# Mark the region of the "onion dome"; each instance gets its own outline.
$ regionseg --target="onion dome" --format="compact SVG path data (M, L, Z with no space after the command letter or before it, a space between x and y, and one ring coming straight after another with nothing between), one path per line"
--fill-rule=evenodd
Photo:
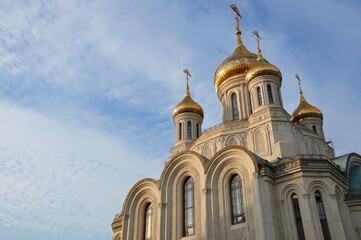
M248 71L256 63L257 55L248 51L244 45L241 39L241 31L237 27L236 33L238 41L237 45L232 55L227 58L220 64L215 73L214 82L215 90L218 91L219 87L228 79L236 75L242 74L246 74Z
M245 79L246 83L250 82L250 81L259 76L265 75L269 75L274 76L282 80L282 76L280 70L275 66L271 64L265 59L263 57L260 49L258 49L258 54L257 61L254 65L248 72Z
M295 123L303 121L305 119L313 118L320 119L322 122L323 118L323 115L321 111L317 108L308 103L303 95L303 93L304 92L300 91L300 102L298 106L291 116L291 121Z
M176 116L182 113L194 113L198 115L203 119L204 117L204 113L202 107L192 99L190 93L188 85L187 84L186 93L184 99L178 104L174 107L172 114L174 120Z

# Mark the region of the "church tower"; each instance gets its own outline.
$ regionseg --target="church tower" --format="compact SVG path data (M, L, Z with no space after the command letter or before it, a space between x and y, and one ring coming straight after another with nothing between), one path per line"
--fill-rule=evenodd
M187 68L185 70L187 83L186 84L186 93L184 99L178 104L175 107L172 114L175 127L176 142L175 146L171 150L171 155L173 155L189 148L200 135L203 129L201 129L204 116L204 113L202 107L192 99L189 88L189 77L191 77L190 73Z
M321 111L316 107L313 106L307 102L303 94L300 77L296 73L296 78L298 79L300 98L300 102L298 106L291 116L291 121L296 124L300 124L306 126L313 133L319 136L324 140L325 140L323 129L323 115Z
M215 73L214 82L215 89L222 106L222 118L223 122L226 122L238 120L247 120L252 111L249 94L245 81L245 77L247 73L257 61L257 55L248 51L241 38L242 33L239 27L239 17L241 17L236 7L232 5L235 12L236 26L237 45L232 55L227 58L220 64Z
M252 112L256 112L266 107L272 108L273 107L279 107L283 108L281 97L280 89L282 80L282 76L280 70L275 66L269 63L263 56L260 48L260 44L259 40L261 39L257 31L253 32L256 35L258 44L258 54L257 61L247 74L245 79L250 95Z

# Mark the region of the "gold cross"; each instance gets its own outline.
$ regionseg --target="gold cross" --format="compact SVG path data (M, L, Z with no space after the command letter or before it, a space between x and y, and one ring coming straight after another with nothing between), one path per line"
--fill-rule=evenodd
M300 93L302 93L301 82L301 80L298 74L295 75L295 76L298 81L299 89Z
M236 27L238 31L239 28L239 18L242 19L242 17L238 9L236 4L230 4L231 9L235 12Z
M260 50L260 39L262 39L257 31L255 31L253 32L256 37L258 45L258 50Z
M187 88L189 87L188 83L189 81L189 77L192 77L188 69L184 69L183 71L186 75L187 85L186 84Z

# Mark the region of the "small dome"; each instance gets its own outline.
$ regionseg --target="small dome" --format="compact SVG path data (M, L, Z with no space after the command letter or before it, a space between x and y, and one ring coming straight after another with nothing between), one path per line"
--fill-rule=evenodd
M248 72L245 79L246 83L250 82L250 81L259 76L265 75L269 75L277 77L281 80L282 80L282 75L279 69L275 66L271 64L265 59L264 59L260 53L257 59L257 62Z
M238 37L238 43L236 48L231 56L227 58L220 64L215 73L214 82L215 90L218 91L219 87L228 79L233 76L240 74L246 74L248 71L256 63L257 55L253 53L249 52L243 44L240 38L240 31L235 32Z
M191 98L190 93L188 88L187 88L185 97L184 98L180 103L175 106L172 113L173 119L178 115L182 113L193 113L198 114L203 120L204 116L204 113L202 107Z
M300 92L300 101L299 105L293 113L291 117L291 121L295 123L302 121L303 119L310 118L316 118L321 120L322 122L323 118L323 115L321 111L317 108L309 104L304 97L302 92Z

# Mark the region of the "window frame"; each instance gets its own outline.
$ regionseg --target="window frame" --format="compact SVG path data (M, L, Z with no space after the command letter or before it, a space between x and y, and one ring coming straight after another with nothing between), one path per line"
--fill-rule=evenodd
M293 211L294 218L295 224L298 240L305 240L305 234L303 225L301 209L300 207L298 195L296 193L292 193L290 197L291 199L291 203Z
M144 240L152 240L153 238L153 214L154 210L153 209L153 205L152 203L148 203L146 206L144 213L145 213L144 224Z
M274 104L274 100L272 90L272 86L269 84L268 83L266 87L267 89L268 100L269 104Z
M321 192L318 190L317 189L314 193L315 200L317 212L319 219L321 227L324 240L331 240L331 237L327 220L327 218L323 202Z
M232 93L231 95L231 99L232 113L232 120L238 120L240 119L238 106L237 95L236 93Z
M193 178L190 176L185 179L183 186L183 237L195 235L195 209L194 192L195 186ZM190 220L191 218L190 223L189 222L189 218ZM191 204L188 203L191 202ZM190 197L189 199L187 198Z
M191 121L187 121L187 140L191 140L192 138L192 125Z
M256 89L256 91L258 102L258 106L262 106L263 104L263 100L262 91L260 86L259 85Z
M230 177L229 184L229 190L231 218L232 225L234 225L242 223L246 221L245 211L244 200L244 196L243 189L242 180L239 174L234 174Z

